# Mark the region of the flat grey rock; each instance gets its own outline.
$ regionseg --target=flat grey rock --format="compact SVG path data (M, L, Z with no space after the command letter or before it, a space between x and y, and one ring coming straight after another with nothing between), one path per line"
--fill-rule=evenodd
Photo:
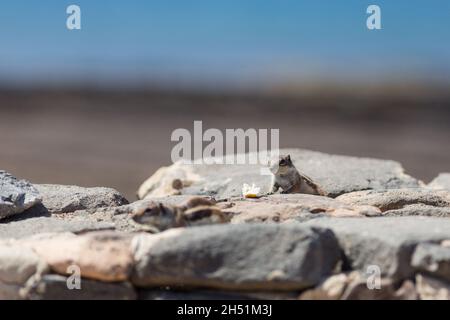
M300 224L256 224L220 225L173 229L154 235L137 235L133 241L135 270L132 276L132 283L139 287L182 286L237 290L289 291L310 287L320 282L322 278L330 274L336 266L341 252L334 234L327 229L306 227Z
M444 279L450 282L450 245L444 245L437 243L424 243L417 246L412 257L412 266L418 270L422 272L438 278Z
M38 184L34 185L41 195L43 205L49 213L64 213L73 212L79 210L103 208L104 207L114 207L128 204L128 201L117 191L113 189L101 187L87 188L75 186L44 184Z
M42 259L40 259L38 255L28 248L24 248L13 244L0 243L0 282L12 284L23 285L32 275L36 273L39 268L45 264Z
M421 216L430 216L443 217L450 216L450 192L445 190L432 190L425 188L415 188L405 189L375 190L370 190L354 192L342 195L335 199L350 205L367 205L374 206L380 209L385 216L406 216L410 215Z
M67 270L71 265L75 265L79 267L81 277L99 281L112 282L121 282L127 280L131 272L133 263L130 244L133 235L109 230L107 231L89 232L77 235L70 233L49 233L22 239L17 242L25 247L30 248L51 268L52 272L67 276Z
M366 272L368 266L376 266L380 268L381 275L398 279L405 279L411 277L414 273L415 268L411 265L411 260L415 247L420 243L439 242L450 238L450 219L446 218L426 217L377 217L373 218L328 218L316 219L305 222L304 225L328 228L334 232L343 250L346 267Z
M8 173L0 170L0 219L10 216L18 214L41 202L41 198L37 189L27 181L23 180L19 180Z
M96 221L92 219L87 220L85 219L69 219L65 220L60 218L52 217L36 217L18 221L14 221L7 223L0 223L0 239L5 239L9 238L16 239L34 235L41 233L48 233L67 232L78 233L97 230L112 229L115 227L113 223Z
M435 189L443 189L450 190L450 173L440 173L437 177L432 180L427 186L428 188Z
M412 204L399 209L386 211L384 214L386 216L419 216L440 217L450 217L450 208L446 207L437 207L428 205L418 204Z
M314 288L302 292L299 298L301 300L417 300L417 294L413 282L408 279L402 283L396 283L388 278L383 278L379 279L379 289L369 289L368 285L369 275L356 271L333 275Z
M47 265L37 254L30 249L9 243L0 243L0 300L9 299L22 299L21 290L25 285L28 280L36 274L44 272L47 270Z
M130 284L125 282L119 283L109 283L85 279L81 279L81 289L69 289L67 285L67 278L59 275L44 275L40 281L31 288L28 294L28 299L39 300L133 300L137 298L136 292Z
M4 283L0 281L0 300L18 300L23 299L21 295L21 291L22 287L16 284L12 284Z
M416 274L416 286L419 297L422 300L446 300L446 301L450 300L450 282L441 280L427 275L421 274Z
M143 229L140 227L130 219L130 214L129 207L125 208L121 207L113 208L107 210L95 212L79 211L75 212L69 220L80 221L89 221L94 225L99 223L110 226L111 229L115 229L116 231L129 232L137 232ZM121 212L117 212L118 209Z
M281 149L280 154L290 154L293 161L298 170L310 177L321 186L328 195L332 197L354 191L372 189L379 190L401 188L419 187L423 183L405 174L401 165L395 161L334 155L299 149ZM219 199L241 196L243 183L254 184L261 189L261 194L267 194L271 189L271 175L261 175L261 166L255 165L190 165L177 163L169 167L160 169L141 186L138 192L139 198L150 197L156 197L177 194L192 194L213 196ZM184 187L180 190L174 190L172 184L175 179L179 179Z
M0 221L0 239L12 237L19 238L44 232L65 232L65 231L78 233L84 231L91 231L107 229L112 229L125 232L137 232L143 229L131 221L130 216L136 208L149 202L147 199L133 203L116 207L105 207L82 210L66 213L49 213L41 203L19 215L9 217Z
M266 222L282 222L290 220L294 220L300 222L315 218L327 216L340 217L355 217L374 216L381 215L380 210L374 207L366 206L349 205L331 198L327 197L304 194L275 194L255 199L240 199L229 201L225 203L219 203L218 206L223 206L222 211L232 216L231 223Z

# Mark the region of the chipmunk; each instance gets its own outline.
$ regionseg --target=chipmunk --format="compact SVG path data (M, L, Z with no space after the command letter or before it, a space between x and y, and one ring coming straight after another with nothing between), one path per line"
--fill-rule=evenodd
M190 197L187 201L180 205L180 207L183 211L183 217L186 226L200 225L221 223L228 222L228 217L216 206L216 201L212 199L209 199L201 197Z
M160 203L150 202L144 206L139 207L133 210L131 217L132 221L138 224L141 229L151 232L155 233L169 229L169 228L180 227L184 225L184 222L181 218L181 209L174 206L166 206Z
M272 192L275 193L281 187L283 194L290 193L300 193L316 195L321 195L323 196L327 194L316 184L312 180L312 179L303 174L299 173L292 161L290 155L285 156L281 155L278 160L270 166L270 170L273 174L273 185Z
M166 230L170 228L193 226L212 224L224 223L229 221L228 217L216 206L214 201L200 197L192 197L182 204L178 206L168 205L164 205L160 203L151 202L147 205L136 210L132 215L131 219L145 230L154 233Z

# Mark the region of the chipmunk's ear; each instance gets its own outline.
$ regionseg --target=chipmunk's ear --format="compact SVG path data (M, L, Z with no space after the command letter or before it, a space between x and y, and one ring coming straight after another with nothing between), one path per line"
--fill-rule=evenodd
M290 155L288 155L287 154L286 159L288 162L292 163Z

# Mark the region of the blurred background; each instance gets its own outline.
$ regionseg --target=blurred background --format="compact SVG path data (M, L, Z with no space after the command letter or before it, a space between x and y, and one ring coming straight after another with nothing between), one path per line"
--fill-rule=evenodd
M248 0L244 1L172 0L145 1L131 0L90 1L86 0L59 1L16 0L2 3L0 10L0 168L37 183L53 183L115 187L133 201L138 185L161 166L170 164L171 134L175 128L193 129L193 120L203 120L203 128L279 128L281 147L299 147L330 153L383 158L400 161L409 173L427 182L442 171L450 171L450 2L446 0L418 1L407 0L387 1ZM367 30L367 8L371 3L381 6L382 30ZM81 30L68 30L66 9L72 3L81 7Z

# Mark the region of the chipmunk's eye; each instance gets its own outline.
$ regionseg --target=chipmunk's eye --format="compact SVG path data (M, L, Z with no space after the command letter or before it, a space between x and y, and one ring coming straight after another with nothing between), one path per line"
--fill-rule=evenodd
M279 161L279 165L281 166L285 166L286 164L286 160L283 159Z

